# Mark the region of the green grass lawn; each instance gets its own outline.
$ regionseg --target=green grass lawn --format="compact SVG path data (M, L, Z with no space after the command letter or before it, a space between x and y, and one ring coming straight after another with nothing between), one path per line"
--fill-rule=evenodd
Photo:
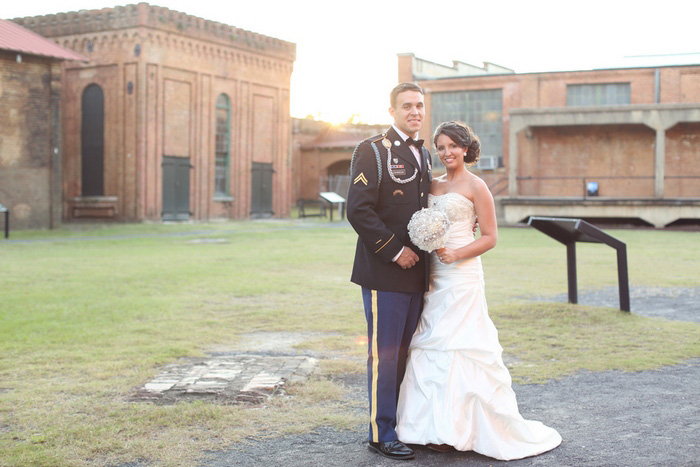
M90 225L65 227L54 231L11 232L16 242L0 242L0 466L114 465L139 460L160 465L191 465L208 449L221 449L247 439L308 431L323 424L345 429L364 429L364 413L349 403L337 374L364 373L363 348L356 343L366 332L359 288L348 282L356 236L350 227L316 219L303 220L185 224ZM516 382L542 382L581 370L641 370L700 356L700 325L645 318L612 309L530 301L528 297L566 293L565 247L532 229L501 229L497 248L483 256L490 308L506 353L512 357L511 372ZM199 402L165 406L127 402L128 393L157 374L159 366L186 356L201 356L212 348L236 350L244 334L260 331L313 331L318 334L298 347L326 353L319 372L310 382L290 388L291 397L272 400L267 406L255 408ZM609 232L627 243L631 285L660 287L698 286L696 270L700 257L700 233L621 230ZM615 251L602 245L581 244L577 247L579 289L592 289L617 285Z

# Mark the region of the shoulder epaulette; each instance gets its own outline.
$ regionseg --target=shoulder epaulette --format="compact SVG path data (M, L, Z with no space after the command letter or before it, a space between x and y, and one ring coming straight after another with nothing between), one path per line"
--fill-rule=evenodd
M382 165L380 156L379 151L375 143L382 140L386 138L386 133L383 133L374 139L365 140L357 144L353 152L351 157L350 172L351 176L353 173L353 168L357 152L361 144L366 141L370 141L369 142L375 154L377 165L378 178L377 179L377 189L380 186L382 178Z

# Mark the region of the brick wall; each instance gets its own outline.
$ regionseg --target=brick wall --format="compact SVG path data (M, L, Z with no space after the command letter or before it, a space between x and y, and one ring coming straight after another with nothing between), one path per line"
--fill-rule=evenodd
M39 228L49 228L60 221L60 168L58 104L60 93L60 69L57 63L50 60L21 54L21 62L17 62L17 54L1 51L0 56L0 151L0 202L10 209L10 221L12 229Z
M519 194L534 196L581 196L582 188L579 180L575 185L563 178L568 175L630 177L613 181L599 178L600 195L618 197L654 197L653 177L654 173L654 132L647 127L637 126L612 125L603 127L587 126L542 128L520 133L517 138L519 154L518 177L560 177L560 180L524 180L519 183ZM700 103L700 66L670 67L517 74L492 75L416 81L426 90L426 121L430 123L431 95L440 92L501 89L503 106L503 156L506 167L493 171L475 171L491 185L506 187L497 182L507 176L509 145L509 110L516 108L546 108L567 107L567 84L630 83L630 104L654 104L657 100L657 70L658 74L658 103ZM700 197L700 184L695 177L699 175L700 149L697 124L680 124L666 131L665 197ZM410 62L412 55L399 55L399 81L413 81ZM421 131L421 137L429 140L433 129L426 124Z
M641 125L593 126L582 127L533 128L520 144L520 172L534 178L530 180L521 180L519 193L525 196L561 196L580 197L584 195L584 183L579 177L598 182L600 197L654 197L654 131Z
M289 87L295 52L294 44L178 12L142 3L124 7L15 19L20 24L52 39L62 46L80 52L91 60L88 64L65 64L64 78L63 123L65 212L68 219L89 213L125 221L160 220L163 202L162 155L188 157L193 168L190 172L189 208L194 219L245 218L251 214L251 162L263 158L274 167L273 208L277 216L288 216L291 197ZM100 200L81 198L80 159L81 95L89 84L98 84L105 93L105 194ZM214 198L215 105L217 96L227 94L231 103L231 124L230 197Z
M665 196L670 197L700 197L699 184L700 178L690 178L694 177L700 177L700 124L694 123L683 123L676 126L667 131L666 139Z
M294 157L292 200L296 201L300 199L318 199L320 180L326 180L332 170L341 166L341 173L349 166L352 154L355 147L360 141L371 136L379 134L387 130L388 125L350 124L335 125L325 122L303 119L294 119L293 123ZM342 197L346 197L347 193L339 193ZM337 173L332 175L342 175Z
M304 165L304 170L301 175L301 183L298 198L303 199L317 199L319 195L319 185L321 179L327 179L329 168L338 162L345 161L349 164L354 147L349 147L324 150L316 149L303 150L302 160ZM342 197L346 197L348 193L339 193Z

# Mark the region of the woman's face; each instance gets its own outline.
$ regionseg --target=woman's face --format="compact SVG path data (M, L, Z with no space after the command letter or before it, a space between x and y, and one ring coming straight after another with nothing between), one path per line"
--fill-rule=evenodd
M464 155L465 149L460 147L449 137L443 133L438 136L437 141L437 148L439 157L443 165L447 168L456 168L464 164Z

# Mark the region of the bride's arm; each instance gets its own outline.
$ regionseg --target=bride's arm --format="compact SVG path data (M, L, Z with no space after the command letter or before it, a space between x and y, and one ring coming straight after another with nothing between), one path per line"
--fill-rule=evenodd
M483 180L479 180L476 184L473 194L476 215L479 220L479 224L481 232L481 236L471 243L463 247L456 249L445 248L437 250L438 256L442 258L442 263L451 263L459 260L476 257L495 247L497 242L498 233L494 202L492 195L486 184Z

